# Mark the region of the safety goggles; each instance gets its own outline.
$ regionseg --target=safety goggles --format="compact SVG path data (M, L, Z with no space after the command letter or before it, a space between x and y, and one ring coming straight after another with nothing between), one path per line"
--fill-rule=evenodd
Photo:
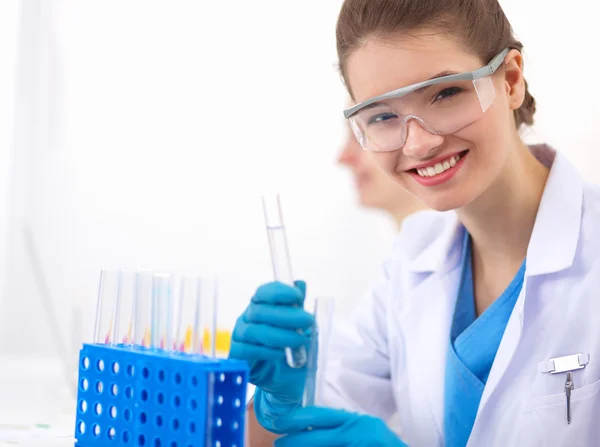
M429 80L398 89L366 100L344 111L345 118L349 120L350 125L357 139L365 150L380 152L388 152L401 149L407 141L407 125L410 120L416 120L428 132L438 135L445 135L457 132L480 118L492 104L495 98L495 89L491 77L503 62L509 50L508 47L493 58L488 65L470 72L449 75Z

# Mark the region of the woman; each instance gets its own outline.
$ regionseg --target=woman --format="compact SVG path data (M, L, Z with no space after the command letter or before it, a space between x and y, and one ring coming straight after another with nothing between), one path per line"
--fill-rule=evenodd
M339 163L349 168L353 176L360 204L366 207L382 210L392 217L398 229L400 229L403 221L409 215L424 208L423 203L415 196L401 188L384 172L378 166L373 157L372 153L363 150L353 134L349 132L338 158Z
M286 366L282 348L305 344L305 336L295 330L310 327L311 317L301 309L306 284L298 282L294 288L275 283L260 286L234 330L231 356L249 360L251 380L259 387L254 397L257 420L268 432L283 434L276 446L374 445L399 446L596 446L600 437L600 326L597 321L600 310L600 235L596 230L600 217L600 189L586 183L562 155L545 145L529 148L519 139L519 126L532 123L535 105L523 76L522 46L516 39L497 0L345 0L336 28L340 69L356 105L344 112L363 148L372 152L382 168L399 184L439 213L424 212L408 217L382 279L356 313L354 331L343 344L348 349L331 351L323 402L328 408L299 408L303 371ZM381 420L398 410L402 428L401 439L390 432Z

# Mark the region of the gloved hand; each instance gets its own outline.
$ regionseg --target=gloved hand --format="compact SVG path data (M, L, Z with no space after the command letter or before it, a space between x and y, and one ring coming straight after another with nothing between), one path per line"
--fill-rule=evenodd
M314 317L302 308L305 298L306 286L303 281L296 281L294 287L277 282L268 283L258 288L249 305L237 321L233 331L229 357L247 361L250 367L249 382L257 386L254 402L255 413L260 424L268 430L275 432L273 421L300 404L302 396L307 368L292 368L287 365L284 351L285 347L295 348L308 345L307 329L313 325Z
M274 446L279 447L367 447L409 447L394 434L381 419L370 416L333 409L317 407L296 408L278 419L275 424L279 432L287 433L286 435L276 440Z

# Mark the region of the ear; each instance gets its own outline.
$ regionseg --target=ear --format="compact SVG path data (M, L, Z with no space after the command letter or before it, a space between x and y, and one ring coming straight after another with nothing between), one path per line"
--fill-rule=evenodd
M520 51L513 49L505 56L504 67L504 78L509 104L511 110L516 110L520 108L524 100L526 91L525 80L523 74L523 59Z

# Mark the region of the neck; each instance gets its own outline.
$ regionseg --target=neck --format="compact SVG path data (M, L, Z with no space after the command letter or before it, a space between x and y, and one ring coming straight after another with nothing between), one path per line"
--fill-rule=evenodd
M511 151L512 155L498 178L479 199L457 211L459 218L471 236L475 296L477 315L481 314L505 289L518 270L526 256L537 213L549 172L531 153L519 139L517 150Z

